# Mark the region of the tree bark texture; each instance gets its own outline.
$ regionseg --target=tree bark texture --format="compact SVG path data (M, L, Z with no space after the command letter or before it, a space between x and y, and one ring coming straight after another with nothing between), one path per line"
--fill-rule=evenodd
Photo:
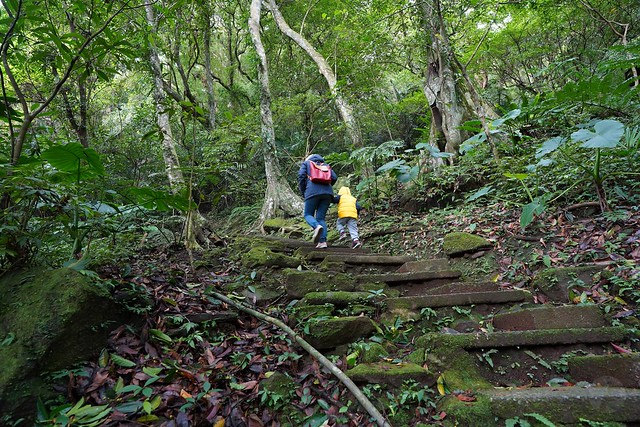
M150 63L154 84L153 96L156 104L157 122L159 128L162 135L162 150L166 173L168 178L171 190L175 193L184 188L185 184L184 178L180 169L179 161L174 143L169 114L166 108L166 97L163 88L163 84L161 68L161 64L156 46L150 42L149 47ZM157 22L152 2L145 5L147 21L155 34L157 26Z
M275 0L264 0L269 8L280 31L301 47L310 57L316 64L320 72L326 80L340 115L345 125L348 135L351 140L354 147L362 147L362 139L361 134L353 113L353 109L347 101L342 97L337 88L337 78L331 67L324 58L302 35L291 29L280 12Z
M259 58L258 73L260 84L260 95L261 133L267 185L264 201L260 216L255 226L261 229L266 219L274 217L279 208L286 213L293 216L301 215L303 211L303 205L300 199L293 191L282 175L277 156L277 151L275 143L275 135L271 107L271 97L269 83L268 67L266 53L260 35L261 0L252 0L250 9L249 28L252 40Z
M424 92L429 103L432 114L431 134L433 143L437 144L440 150L455 154L464 137L460 127L469 114L456 82L452 49L446 31L441 12L441 5L439 0L427 0L422 3L424 26L431 44L427 45L428 57L428 62Z

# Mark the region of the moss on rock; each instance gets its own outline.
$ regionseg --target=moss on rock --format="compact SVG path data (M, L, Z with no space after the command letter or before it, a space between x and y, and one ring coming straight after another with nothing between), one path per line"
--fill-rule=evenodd
M480 236L464 232L453 232L445 235L443 243L443 251L449 256L455 256L486 249L492 248L492 244L484 238Z
M320 304L327 303L335 305L337 307L345 307L355 303L362 303L367 301L367 299L371 294L364 292L333 291L332 291L328 292L310 292L305 295L303 302L310 304Z
M355 383L361 383L386 384L395 387L401 387L406 380L413 380L425 385L431 385L435 384L436 378L432 373L418 365L413 363L394 364L385 362L370 363L360 364L349 370L346 373Z
M337 273L333 274L310 271L286 270L285 273L286 288L288 295L294 298L301 298L310 292L345 291L355 291L355 283L354 278L349 275L341 273Z
M336 348L341 345L351 343L370 334L375 330L375 326L372 320L366 317L360 316L355 317L345 317L325 320L314 323L309 326L309 334L306 338L310 344L320 350Z
M243 266L247 268L266 267L295 268L302 263L298 258L272 251L268 246L254 246L247 252L242 255L241 261Z
M109 294L86 277L71 269L64 268L56 270L37 269L6 276L0 282L0 294L12 298L4 298L0 306L0 339L11 337L10 344L0 347L0 412L9 413L27 402L21 399L32 399L33 389L41 387L42 381L40 374L44 371L53 371L66 368L97 353L104 347L109 331L115 327L113 322L126 323L133 319L132 315L126 313L110 298Z

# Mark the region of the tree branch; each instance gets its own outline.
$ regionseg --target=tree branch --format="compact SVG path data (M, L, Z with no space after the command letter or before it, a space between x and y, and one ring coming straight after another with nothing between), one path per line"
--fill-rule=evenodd
M381 427L391 427L390 423L384 418L371 402L353 382L349 377L317 350L301 337L292 329L278 319L272 317L247 307L240 303L232 300L222 294L215 292L210 292L211 296L261 320L272 324L278 327L284 331L306 350L309 354L315 358L345 385L367 412L375 419L377 424Z

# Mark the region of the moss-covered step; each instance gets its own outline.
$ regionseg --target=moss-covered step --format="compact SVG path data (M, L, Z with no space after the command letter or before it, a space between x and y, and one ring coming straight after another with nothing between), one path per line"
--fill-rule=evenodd
M397 273L417 272L426 271L438 271L451 270L448 258L433 258L435 259L430 259L415 261L407 261L396 270Z
M352 343L359 339L367 336L374 332L376 328L372 320L364 316L354 316L350 317L345 317L323 320L309 324L309 334L304 337L311 345L320 350L325 350L332 349L341 345Z
M598 422L611 422L630 423L640 421L640 390L636 389L600 387L549 387L522 389L498 389L482 391L489 399L491 410L495 416L505 419L520 417L524 414L531 413L542 415L554 423L575 424L583 420Z
M568 372L570 377L574 382L583 381L603 386L612 386L619 387L640 388L640 354L636 353L630 354L590 355L570 357L568 361Z
M250 269L260 267L294 268L301 265L301 260L296 257L287 255L283 253L274 251L269 247L258 245L256 245L246 252L245 251L241 257L241 262L243 266Z
M488 292L501 290L500 286L494 282L454 282L427 289L422 293L425 295L438 295L454 293Z
M440 271L425 271L401 273L392 273L374 274L360 275L356 278L360 282L379 282L386 283L392 286L399 285L407 283L426 282L441 279L456 279L460 277L461 273L453 270L442 270Z
M367 248L363 248L353 249L348 246L336 246L329 244L328 248L319 249L314 246L308 247L300 247L296 249L296 255L303 256L308 258L310 257L314 259L321 259L325 256L330 255L343 254L347 254L366 255L371 253L371 249Z
M310 292L343 291L357 291L355 279L351 276L343 273L326 273L307 270L301 271L292 269L290 270L284 270L285 280L285 288L288 295L293 298L301 298Z
M492 322L495 329L500 330L520 331L524 330L545 329L584 328L596 328L606 326L606 322L604 317L598 306L594 304L588 305L577 305L555 306L548 305L517 309L495 315Z
M369 254L343 253L338 254L327 252L322 252L314 251L307 254L307 259L312 261L319 260L324 260L328 262L341 262L349 264L366 265L400 266L408 261L415 259L414 257L406 256L397 256L378 254Z
M390 310L399 309L408 309L413 310L428 307L434 308L472 305L477 304L491 304L514 303L532 300L531 294L523 290L505 290L503 291L477 292L465 293L458 293L435 295L411 296L407 297L389 298L386 301L387 306Z
M346 375L353 381L358 384L385 384L394 387L401 387L405 381L410 380L416 381L422 385L432 386L436 383L437 377L426 369L414 363L404 363L396 364L385 362L376 362L374 363L368 363L360 364L351 369L346 371Z
M602 327L598 328L549 329L526 331L504 331L488 333L469 333L445 334L431 333L419 338L416 342L416 346L420 348L432 348L436 346L452 346L468 349L514 347L520 346L524 347L544 345L559 345L618 342L625 340L628 331L623 327Z
M372 293L368 292L356 292L337 291L333 292L313 292L307 293L301 303L312 305L331 304L336 307L340 308L359 303L369 304L373 304Z

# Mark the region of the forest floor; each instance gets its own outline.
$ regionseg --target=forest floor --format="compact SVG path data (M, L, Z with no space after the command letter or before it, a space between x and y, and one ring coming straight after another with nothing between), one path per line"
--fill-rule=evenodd
M176 248L141 252L126 266L105 266L98 271L102 278L119 286L122 291L133 290L141 295L140 309L146 320L141 330L123 326L111 334L107 353L85 365L71 380L63 392L76 401L80 396L93 405L117 404L104 425L223 426L373 426L368 414L352 401L346 388L279 329L247 315L237 313L208 294L207 289L222 291L229 284L250 283L250 278L240 272L233 253L222 260L217 270L194 268L199 258ZM607 217L572 211L546 215L533 223L525 233L519 227L519 212L494 205L462 213L452 209L417 215L387 212L366 213L359 222L365 245L375 252L430 258L439 256L443 234L452 231L476 232L493 243L499 272L495 271L494 281L526 288L538 268L596 263L606 266L617 279L605 279L575 297L611 307L606 310L615 317L635 316L636 302L640 300L640 279L637 263L640 258L640 209L636 207L621 208ZM414 423L440 425L445 415L434 410L437 393L433 391L416 408ZM277 372L288 373L294 382L291 394L266 391L260 383ZM261 309L287 322L286 309L276 301ZM339 368L346 369L346 358L337 356L333 359Z

